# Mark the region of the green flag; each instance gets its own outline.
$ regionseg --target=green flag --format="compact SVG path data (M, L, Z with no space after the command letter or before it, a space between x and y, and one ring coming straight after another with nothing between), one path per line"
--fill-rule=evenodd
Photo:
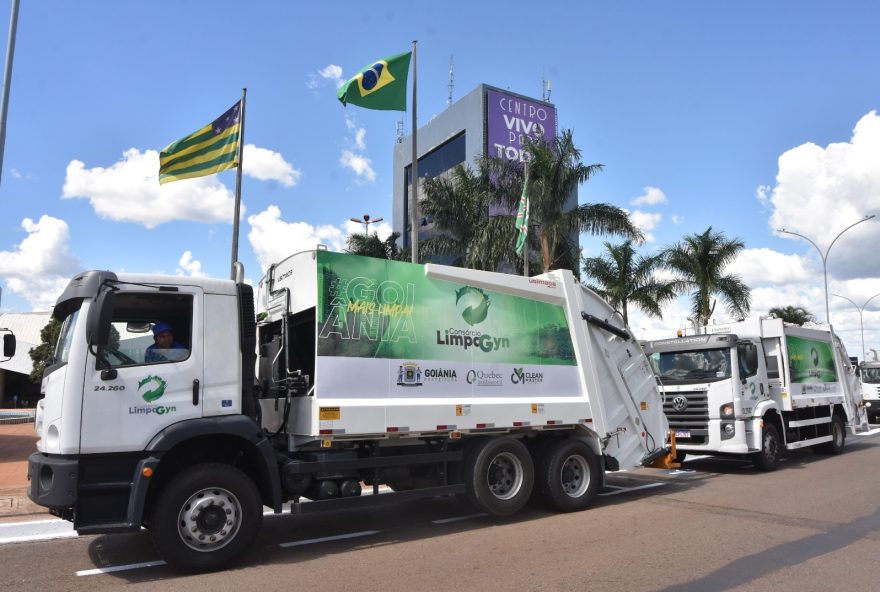
M178 180L204 176L224 170L234 168L238 165L238 152L241 127L241 100L214 121L191 134L165 147L160 154L159 184Z
M345 106L349 103L370 109L406 111L406 101L407 79L412 52L406 52L377 61L365 67L338 90L337 97Z
M516 255L522 254L526 241L528 231L529 213L528 182L528 168L526 168L525 180L523 190L516 217L515 226L519 231L516 244Z

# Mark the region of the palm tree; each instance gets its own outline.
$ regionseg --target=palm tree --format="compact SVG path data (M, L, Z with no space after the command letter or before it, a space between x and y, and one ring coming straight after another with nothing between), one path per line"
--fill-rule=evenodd
M489 211L494 206L501 206L506 212L518 195L510 198L508 186L515 183L516 171L512 165L493 159L482 157L475 160L476 170L466 165L459 165L453 168L449 174L426 179L424 187L426 196L420 202L421 213L432 223L432 235L420 242L420 260L427 260L438 257L450 257L452 265L484 270L496 270L501 263L515 261L514 245L515 241L514 218L508 215L489 217Z
M737 275L724 273L725 268L734 261L738 254L744 247L744 242L738 239L727 239L723 232L713 232L711 225L703 234L686 235L681 242L667 248L663 254L666 264L676 275L675 288L677 293L690 293L692 301L692 309L702 325L706 326L715 309L718 299L712 300L713 296L720 298L731 314L741 317L748 315L751 301L750 290Z
M605 244L606 253L600 257L583 258L583 272L595 280L595 284L586 285L600 295L622 314L624 323L628 324L628 303L634 304L651 316L662 318L661 305L676 298L675 283L658 279L655 274L664 264L663 253L651 256L637 256L631 239L619 245Z
M787 305L783 307L773 307L769 309L769 314L774 317L782 320L786 323L792 323L801 326L808 322L815 321L814 315L804 307Z
M346 247L346 252L353 254L378 258L396 260L402 260L402 255L396 241L397 241L401 234L397 232L392 232L390 236L383 241L378 237L378 233L375 232L371 234L367 233L355 233L348 236Z
M563 130L553 143L527 140L526 149L531 155L529 177L530 222L540 226L539 237L543 268L545 272L556 267L577 268L578 260L577 246L578 233L597 235L615 234L631 240L642 241L644 236L631 222L625 211L613 205L602 203L576 205L573 209L565 210L566 202L580 184L585 182L604 167L600 164L585 165L581 160L581 153L574 144L571 130Z

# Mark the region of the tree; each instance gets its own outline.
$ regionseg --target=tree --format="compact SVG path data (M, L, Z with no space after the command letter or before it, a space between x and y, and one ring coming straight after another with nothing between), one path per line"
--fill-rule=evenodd
M724 273L725 268L734 261L738 254L744 247L743 241L736 239L727 239L723 232L713 232L711 225L703 234L686 235L681 242L665 249L663 255L667 266L676 274L675 285L676 292L680 294L690 293L692 301L692 310L702 326L706 326L715 309L718 299L712 300L713 296L720 298L731 314L741 317L748 315L751 299L750 290L737 275Z
M786 323L794 324L801 326L808 322L815 321L815 316L804 307L787 305L783 307L774 307L769 309L769 314L774 317L782 320Z
M396 241L400 238L400 233L396 232L392 232L384 241L379 238L377 233L370 234L368 233L357 233L351 234L347 239L346 252L353 254L377 258L396 260L402 260L402 255Z
M44 369L53 363L57 343L61 327L61 322L52 317L40 332L41 343L29 350L29 355L33 362L33 367L29 377L31 381L36 384L40 384L42 380Z
M526 149L531 155L529 166L529 180L530 223L541 226L538 234L544 272L560 267L576 270L579 262L577 245L578 233L597 235L615 234L630 240L643 241L643 235L632 223L625 211L613 205L602 203L577 205L569 210L565 210L566 202L580 184L585 182L604 167L600 164L585 165L581 160L581 152L574 144L571 130L563 130L554 143L526 140Z
M522 189L522 173L507 162L479 156L475 161L476 171L467 165L458 165L451 170L450 174L426 179L424 187L425 198L420 201L420 211L432 224L432 235L420 242L420 261L438 257L449 257L452 265L477 269L495 271L503 262L513 263L516 259L514 248L516 238L513 215L489 216L490 210L497 207L504 211L515 211L515 203L519 196L513 189L518 181L520 193Z
M604 243L607 252L600 257L583 258L583 273L593 279L596 283L586 285L605 299L612 307L621 312L625 324L628 324L628 304L633 303L650 316L662 318L661 305L676 298L675 282L658 279L655 274L664 264L662 253L651 256L637 256L631 239L619 245Z

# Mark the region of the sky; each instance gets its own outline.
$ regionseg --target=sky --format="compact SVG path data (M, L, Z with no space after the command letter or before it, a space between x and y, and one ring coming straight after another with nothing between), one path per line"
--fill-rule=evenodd
M880 4L871 1L613 2L385 2L355 3L191 1L124 2L45 0L21 3L0 182L0 312L48 311L73 274L90 269L228 278L231 254L235 171L158 186L158 151L223 114L248 88L239 255L247 279L256 285L270 263L320 243L342 251L347 234L363 229L347 219L367 214L387 220L372 227L383 236L390 232L393 151L400 121L410 135L411 113L345 108L335 98L337 86L371 61L408 50L417 39L418 111L420 126L448 107L450 59L454 65L453 101L484 83L540 99L544 81L549 79L561 129L571 129L584 161L605 167L579 189L580 203L609 203L626 209L648 238L638 251L648 255L710 227L746 244L730 269L752 288L752 313L765 315L771 306L804 306L825 322L822 258L826 255L829 287L830 299L831 319L851 355L862 357L859 306L867 349L880 349L880 295L880 272L880 218L856 225L831 245L839 231L880 209L880 78L878 74ZM688 300L667 305L661 320L630 310L630 326L640 338L668 337L687 325ZM584 256L599 256L608 237L581 237ZM0 30L6 31L12 4L1 0ZM782 227L810 238L817 246L777 230ZM713 321L731 318L719 302Z

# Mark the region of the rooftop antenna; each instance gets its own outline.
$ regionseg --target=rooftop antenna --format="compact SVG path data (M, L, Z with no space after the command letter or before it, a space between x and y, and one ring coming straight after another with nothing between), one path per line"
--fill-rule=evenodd
M453 101L454 77L454 56L450 54L449 69L448 96L447 101L447 107L451 106Z
M542 77L542 100L545 102L550 102L550 98L552 90L552 80L546 79Z
M397 121L397 143L402 143L404 139L404 122L401 118L401 120Z

